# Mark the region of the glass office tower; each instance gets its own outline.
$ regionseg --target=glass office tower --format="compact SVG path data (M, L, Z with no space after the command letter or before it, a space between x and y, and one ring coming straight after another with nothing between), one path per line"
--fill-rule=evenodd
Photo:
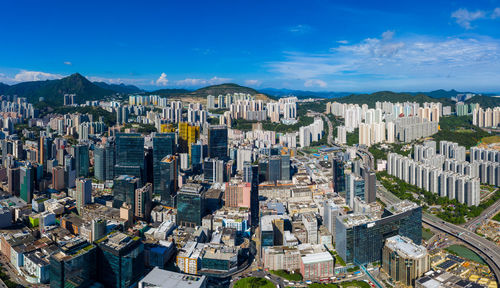
M97 274L96 267L96 246L87 242L81 238L80 241L73 241L60 248L62 250L50 256L50 287L53 288L80 287L88 287L92 285L96 279Z
M139 179L132 176L125 175L121 175L114 179L113 184L113 207L119 208L125 203L130 204L133 210L135 207L135 190L140 187L138 186Z
M189 184L184 184L177 195L177 221L178 225L182 226L189 227L201 226L201 221L205 211L205 190L200 184L188 183Z
M337 217L336 224L336 249L338 253L347 263L364 264L382 260L382 249L387 238L397 235L408 237L416 244L420 244L422 239L422 208L413 202L407 201L403 201L394 205L386 208L381 218L374 217L369 214L351 214Z
M115 176L122 175L128 175L136 177L141 180L140 183L142 185L146 178L145 171L144 144L144 139L140 133L118 133L116 137L116 161L114 174Z
M152 142L153 140L153 190L154 194L159 194L161 195L165 193L164 185L164 180L162 176L162 160L169 155L175 155L175 133L156 133L153 137Z
M83 145L79 144L73 146L74 151L75 163L76 173L76 177L88 177L89 171L89 149L87 145Z
M268 166L267 181L275 182L279 180L281 180L281 157L279 156L271 156L268 161Z
M97 259L97 273L99 282L105 286L103 287L122 288L131 287L140 280L144 273L144 246L139 237L132 237L126 234L119 232L104 237L96 242L98 246Z
M227 159L228 155L228 135L227 126L217 125L215 126L210 126L208 132L208 157L213 158L218 158L223 160Z

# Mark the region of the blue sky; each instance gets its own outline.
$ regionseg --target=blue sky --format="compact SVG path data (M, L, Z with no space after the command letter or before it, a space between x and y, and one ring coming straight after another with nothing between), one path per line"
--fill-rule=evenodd
M500 1L300 1L229 1L221 0L187 1L29 1L1 1L0 34L0 82L12 84L22 81L52 79L78 72L92 80L132 84L148 89L185 87L193 88L226 82L233 82L257 88L271 87L310 90L369 92L383 90L406 91L424 91L442 88L486 92L500 92Z

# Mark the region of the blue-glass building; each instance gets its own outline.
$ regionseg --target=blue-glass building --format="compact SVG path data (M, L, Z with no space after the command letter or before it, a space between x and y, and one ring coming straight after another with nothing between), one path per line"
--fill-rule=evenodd
M128 175L136 177L141 180L140 181L141 186L145 182L146 176L145 167L144 144L144 139L140 133L118 133L116 137L116 161L114 175Z
M74 241L72 241L62 246L60 251L50 256L50 287L53 288L80 287L90 287L95 282L97 274L96 266L97 256L97 250L95 245L89 243L81 238Z
M95 242L98 246L97 255L97 273L99 282L105 287L116 288L127 288L135 285L140 280L144 273L144 246L138 236L133 237L120 232L115 232Z
M350 214L337 217L335 231L336 235L335 239L337 252L347 263L364 264L382 260L382 249L387 238L397 235L408 237L416 244L420 244L422 239L422 208L413 202L407 201L403 201L392 206L386 207L381 218L373 216L369 214Z
M132 209L135 209L135 190L139 187L138 182L139 182L138 178L132 176L124 175L120 175L114 179L113 184L113 205L115 208L119 208L125 203L131 205Z
M75 165L76 173L76 177L88 177L89 171L89 149L87 145L78 144L73 146L74 151Z
M184 184L177 195L177 224L181 226L190 227L201 226L202 219L205 215L205 189L200 184L188 183L189 184Z
M218 158L224 160L228 158L228 135L227 126L217 125L215 126L210 126L208 132L208 157L213 158Z
M153 192L156 194L165 194L163 182L162 169L161 167L163 159L169 155L175 155L175 133L157 133L152 137L153 147Z

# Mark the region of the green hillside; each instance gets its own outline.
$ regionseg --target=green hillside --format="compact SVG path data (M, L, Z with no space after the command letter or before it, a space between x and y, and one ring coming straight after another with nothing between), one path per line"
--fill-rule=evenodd
M20 97L26 97L28 101L35 104L39 102L39 98L43 97L45 102L50 105L55 105L55 106L63 104L63 94L76 94L75 101L78 103L83 103L88 100L101 100L106 97L116 94L116 92L106 89L100 87L91 82L81 75L76 73L66 77L56 80L36 81L24 82L10 86L3 91L2 94L17 95Z
M477 103L483 108L492 108L500 106L500 98L487 96L479 95L477 95L473 97L464 102L469 103Z

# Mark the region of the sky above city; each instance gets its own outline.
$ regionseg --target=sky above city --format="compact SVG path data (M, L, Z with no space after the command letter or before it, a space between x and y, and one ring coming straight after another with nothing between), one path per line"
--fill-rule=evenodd
M193 89L209 85L231 82L256 88L281 88L320 91L372 92L381 90L404 91L426 91L438 89L453 89L478 92L500 92L500 0L476 1L262 1L217 0L189 1L16 1L1 1L0 34L0 82L14 84L18 82L59 78L78 72L93 81L133 84L144 89L181 88Z

